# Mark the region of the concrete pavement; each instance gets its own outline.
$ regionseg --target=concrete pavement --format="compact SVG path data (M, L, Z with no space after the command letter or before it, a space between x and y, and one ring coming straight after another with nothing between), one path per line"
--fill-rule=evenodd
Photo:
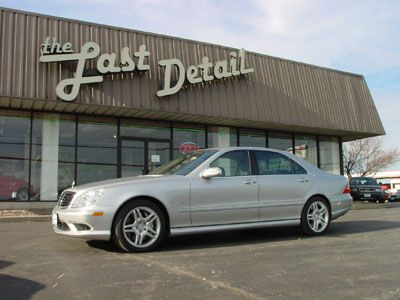
M400 299L400 208L389 209L355 210L333 223L328 234L320 237L307 238L300 236L295 228L268 229L182 237L178 237L168 240L158 252L139 254L122 253L109 243L83 240L54 235L48 222L0 223L0 294L2 299L82 299L295 299Z

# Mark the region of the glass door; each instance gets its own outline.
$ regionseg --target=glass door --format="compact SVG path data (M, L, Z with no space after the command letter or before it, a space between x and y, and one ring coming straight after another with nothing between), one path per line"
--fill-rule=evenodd
M170 160L170 143L168 142L161 142L149 141L148 144L148 157L147 155L148 164L147 171L150 172L157 168L166 163Z
M121 172L119 177L124 177L141 175L146 173L145 154L145 142L138 140L121 140L120 147L121 154L120 165L120 172Z
M129 137L121 137L118 149L119 158L118 169L118 177L124 177L142 175L147 174L170 160L171 154L171 143L167 140L145 139L138 139Z

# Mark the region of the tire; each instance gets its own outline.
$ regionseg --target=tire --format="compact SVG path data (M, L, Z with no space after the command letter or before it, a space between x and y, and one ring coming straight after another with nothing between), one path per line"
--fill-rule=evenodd
M145 199L139 199L128 202L116 215L113 228L113 239L116 245L124 251L127 252L146 252L156 249L164 239L166 234L166 217L161 209L157 204Z
M331 219L331 213L329 203L324 198L320 197L312 197L306 204L303 209L301 216L301 223L300 227L303 234L312 236L324 234L328 229L330 225Z
M27 188L21 188L17 191L16 195L17 201L28 201L29 197L29 193Z

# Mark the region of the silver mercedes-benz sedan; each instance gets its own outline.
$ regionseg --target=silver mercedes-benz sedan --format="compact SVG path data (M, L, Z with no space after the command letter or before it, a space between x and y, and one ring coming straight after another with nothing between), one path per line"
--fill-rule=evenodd
M53 223L55 232L60 234L102 240L112 240L123 250L129 252L141 252L155 249L167 236L238 229L293 225L298 226L305 235L320 235L327 231L331 221L343 215L351 208L352 199L346 178L342 176L327 174L308 162L292 154L272 149L249 147L235 147L224 149L207 149L193 152L178 158L164 165L147 175L110 180L83 185L67 189L61 195L57 205L53 211Z

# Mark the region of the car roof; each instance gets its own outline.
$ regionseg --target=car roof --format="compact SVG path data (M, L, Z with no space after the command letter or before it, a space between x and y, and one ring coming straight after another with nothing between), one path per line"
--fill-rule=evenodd
M271 151L283 153L291 153L286 151L271 148L261 147L243 146L235 146L233 147L215 147L203 149L201 150L215 150L220 151L241 150L256 150L267 151L265 150Z

